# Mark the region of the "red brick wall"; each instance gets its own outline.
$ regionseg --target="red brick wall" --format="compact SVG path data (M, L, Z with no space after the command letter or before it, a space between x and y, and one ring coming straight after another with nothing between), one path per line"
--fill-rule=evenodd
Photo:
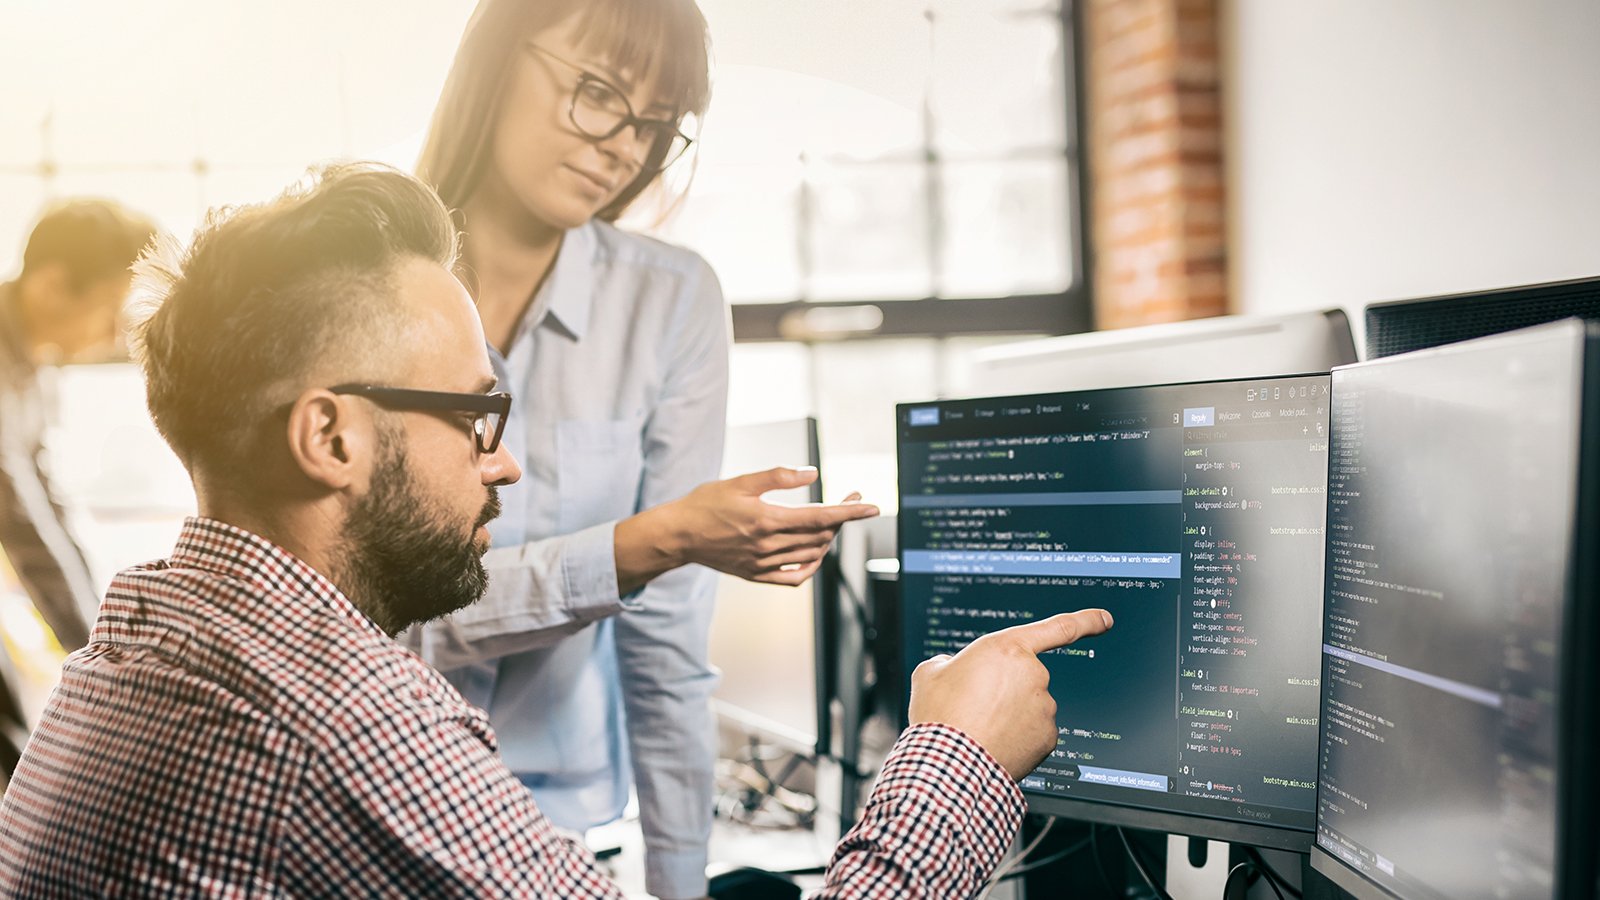
M1217 0L1088 0L1084 13L1090 194L1090 239L1094 257L1094 301L1098 328L1110 328L1215 315L1227 312L1217 16Z

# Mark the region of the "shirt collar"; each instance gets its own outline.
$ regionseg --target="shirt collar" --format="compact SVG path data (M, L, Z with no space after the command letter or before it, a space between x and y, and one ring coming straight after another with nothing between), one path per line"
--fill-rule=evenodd
M593 300L594 259L598 249L596 227L592 221L566 232L551 271L530 309L529 318L523 327L527 330L537 327L545 312L555 317L574 338L581 341L589 326Z
M288 551L254 533L215 519L192 516L186 519L169 563L173 567L192 568L251 584L273 595L307 599L377 635L388 636L363 613L324 575Z

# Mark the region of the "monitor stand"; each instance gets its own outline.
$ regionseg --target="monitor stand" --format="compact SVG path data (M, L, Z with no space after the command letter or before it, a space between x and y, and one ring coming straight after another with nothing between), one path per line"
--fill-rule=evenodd
M1191 898L1204 898L1208 900L1222 897L1229 869L1230 845L1224 842L1207 840L1178 835L1168 835L1167 841L1166 890L1176 900Z

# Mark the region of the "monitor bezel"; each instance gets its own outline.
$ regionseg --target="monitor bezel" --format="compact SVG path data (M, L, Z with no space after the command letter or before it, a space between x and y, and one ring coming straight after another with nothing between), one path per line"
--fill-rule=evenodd
M1144 829L1304 854L1311 852L1315 837L1315 804L1311 811L1312 823L1309 828L1294 825L1247 822L1204 814L1151 809L1110 800L1069 799L1027 790L1019 785L1030 813L1050 815L1099 824ZM1209 380L1153 383L1022 394L950 398L896 404L895 419L896 451L896 482L898 487L903 424L910 408L950 403L1099 394L1118 391L1210 386L1301 378L1323 378L1329 382L1331 415L1331 371L1315 371ZM904 603L904 563L907 517L900 515L897 522L897 558L902 566L901 599ZM903 702L909 699L909 681L915 666L909 658L905 661L901 695ZM903 634L896 633L895 640L903 642Z
M1331 853L1315 843L1315 838L1313 834L1313 845L1310 855L1311 868L1334 884L1338 888L1357 900L1398 900L1397 896L1386 890L1348 866Z
M1600 642L1600 554L1591 551L1600 545L1600 325L1585 320L1584 327L1577 484L1571 563L1568 617L1564 623L1564 683L1558 764L1559 777L1566 788L1558 794L1558 834L1554 867L1558 896L1592 896L1600 891L1600 863L1593 851L1599 837L1600 815L1595 804L1600 778L1584 762L1587 749L1598 745L1600 731L1600 654L1592 652Z

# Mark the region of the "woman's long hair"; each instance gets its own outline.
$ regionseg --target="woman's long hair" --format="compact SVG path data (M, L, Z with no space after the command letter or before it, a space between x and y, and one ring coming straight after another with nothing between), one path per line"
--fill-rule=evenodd
M601 48L601 55L619 69L635 73L642 83L654 77L658 93L670 101L677 115L703 115L709 103L709 39L705 20L693 0L481 0L466 28L432 120L417 167L417 175L434 186L449 208L460 211L480 184L491 161L491 147L507 84L524 40L534 32L578 13L578 42ZM659 176L659 163L666 146L658 146L636 177L598 216L612 222Z

